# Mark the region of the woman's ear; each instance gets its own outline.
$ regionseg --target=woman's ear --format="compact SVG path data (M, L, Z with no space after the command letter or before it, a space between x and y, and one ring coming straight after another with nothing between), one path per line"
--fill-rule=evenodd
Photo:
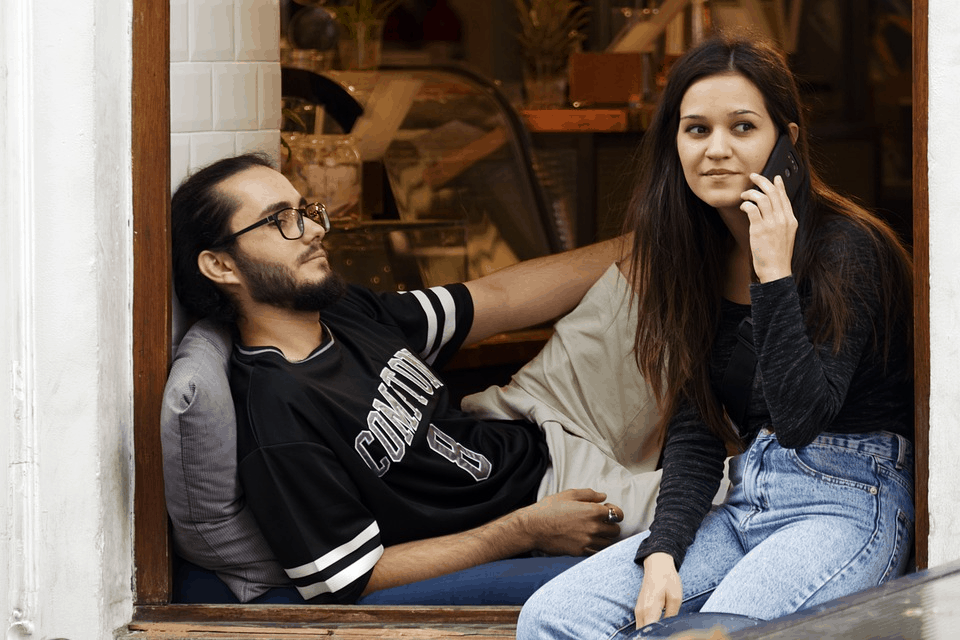
M198 257L198 268L203 275L215 283L220 284L234 284L238 283L238 276L235 262L229 254L223 251L203 250Z
M799 136L799 127L796 123L790 122L787 126L790 136L792 144L796 144Z

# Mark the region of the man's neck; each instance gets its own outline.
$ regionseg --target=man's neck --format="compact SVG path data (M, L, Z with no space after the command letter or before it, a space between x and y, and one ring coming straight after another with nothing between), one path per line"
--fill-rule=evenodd
M296 311L265 305L254 304L247 306L237 324L242 343L248 346L270 346L279 349L289 361L294 362L307 358L323 341L323 327L319 321L319 313L315 311Z

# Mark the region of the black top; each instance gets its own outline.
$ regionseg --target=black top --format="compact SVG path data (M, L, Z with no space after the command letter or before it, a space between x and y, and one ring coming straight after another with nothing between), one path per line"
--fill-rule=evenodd
M888 358L884 363L885 328L877 290L878 272L876 249L868 233L844 219L830 224L829 245L821 249L831 262L830 267L854 273L856 294L849 302L853 313L839 352L835 354L833 342L813 345L802 314L809 298L800 295L793 277L750 286L751 306L725 301L710 360L711 383L718 398L721 378L735 346L738 323L747 315L752 315L757 364L751 397L743 425L738 425L744 447L749 445L764 427L774 432L780 445L791 449L807 445L822 433L863 433L884 430L912 439L913 386L906 334L892 334ZM670 553L679 568L721 482L726 448L709 430L698 411L688 399L681 399L680 407L669 423L663 458L663 474L651 535L641 543L635 560L640 563L653 552ZM850 269L850 261L858 261L858 268Z
M441 366L459 347L469 331L473 315L472 299L463 284L407 293L377 294L352 286L344 298L322 313L325 341L304 361L290 362L274 347L235 346L231 377L238 422L238 473L248 502L273 552L304 598L316 602L356 602L385 546L463 531L535 501L539 484L548 462L545 440L536 425L518 422L481 422L450 406L446 387L426 362Z

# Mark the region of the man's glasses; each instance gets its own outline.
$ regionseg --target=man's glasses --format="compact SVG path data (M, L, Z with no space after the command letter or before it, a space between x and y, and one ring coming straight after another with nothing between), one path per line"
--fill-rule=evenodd
M284 238L290 240L300 239L304 233L304 217L308 218L322 227L327 234L331 229L331 222L324 205L318 201L299 208L293 207L281 210L264 218L237 232L232 234L216 245L219 246L227 245L243 234L270 223L274 223Z

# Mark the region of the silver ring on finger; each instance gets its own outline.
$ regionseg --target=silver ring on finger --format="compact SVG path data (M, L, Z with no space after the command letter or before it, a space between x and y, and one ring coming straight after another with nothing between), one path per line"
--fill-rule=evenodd
M608 513L604 521L609 524L614 524L619 522L623 519L618 515L613 507L608 507Z

